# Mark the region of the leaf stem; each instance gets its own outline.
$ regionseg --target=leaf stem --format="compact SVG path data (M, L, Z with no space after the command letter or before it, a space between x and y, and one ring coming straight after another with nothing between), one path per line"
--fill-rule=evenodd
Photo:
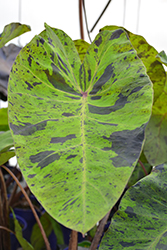
M39 227L45 243L46 247L47 250L51 250L49 242L47 238L44 230L41 223L39 218L35 210L31 201L23 187L22 187L20 183L16 177L6 166L2 165L2 166L12 177L15 181L22 191L22 192L24 195L32 211L37 222Z
M91 32L92 32L101 18L109 5L111 1L112 0L109 0L107 4L103 10L99 17L90 31Z
M3 226L0 226L0 230L1 229L5 230L15 235L15 232L14 232L8 228Z
M72 229L70 239L69 246L68 250L77 250L78 240L78 232L73 230Z
M79 0L79 15L80 27L80 31L81 39L85 40L84 39L84 35L83 26L83 22L82 9L82 3L83 5L82 0Z
M104 231L104 228L110 214L110 210L100 222L95 235L93 239L92 243L89 250L96 250L99 243L102 235Z
M138 161L142 168L146 176L148 175L148 173L144 165L141 161L140 158Z

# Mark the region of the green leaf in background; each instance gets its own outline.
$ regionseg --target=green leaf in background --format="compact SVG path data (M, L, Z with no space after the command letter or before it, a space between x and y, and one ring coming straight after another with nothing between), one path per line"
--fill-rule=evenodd
M167 85L165 90L164 91L154 104L152 111L152 115L150 120L146 128L146 140L144 146L144 152L150 164L154 166L156 166L165 162L167 162Z
M166 66L167 66L167 56L165 52L166 51L160 51L162 52L158 53L156 57L159 58L162 63Z
M162 67L162 63L159 62L156 57L158 53L156 49L152 46L148 44L145 38L139 35L134 34L131 32L123 28L126 32L134 48L137 52L138 57L141 59L145 66L148 74L153 84L154 94L154 103L157 99L162 93L163 92L166 80L166 73L163 66ZM105 26L105 27L100 30L114 30L123 27L113 26Z
M14 146L14 144L12 136L10 130L3 132L0 133L0 152L5 152L9 150L10 148Z
M141 163L138 162L134 169L130 178L127 185L128 188L135 184L138 181L143 178L147 175L151 173L152 167L148 162L146 163L141 162ZM143 165L147 173L148 174L146 174L141 165L141 164Z
M15 62L10 76L8 92L9 108L9 123L15 143L16 152L20 168L30 188L49 214L56 220L67 227L83 233L87 232L109 211L119 198L128 180L139 157L144 137L144 129L150 117L152 105L152 85L146 73L144 65L138 57L124 31L120 29L113 31L104 31L98 34L88 49L82 64L72 39L70 39L63 31L46 26L46 30L32 40L19 54Z
M9 159L15 156L15 151L14 150L10 150L6 152L1 153L3 152L0 152L0 166L7 162Z
M112 219L112 222L108 230L102 240L99 250L106 250L110 249L115 250L135 250L158 250L167 249L167 217L166 219L167 211L167 164L166 164L156 167L155 171L150 174L128 190L123 198L119 209Z
M4 164L5 163L11 158L15 156L15 151L10 149L14 146L14 144L13 140L10 130L3 132L0 133L0 165Z
M6 43L15 38L26 32L30 31L31 30L30 26L24 24L16 23L11 23L5 26L3 31L0 35L0 48L2 48Z
M90 45L90 44L85 41L81 39L77 40L76 41L75 39L74 44L78 52L81 62L83 62L85 56L88 49Z
M35 223L35 226L34 224L33 228L30 241L35 250L40 250L44 248L42 247L45 247L44 239L43 238L39 227L37 223ZM47 213L44 213L40 218L41 223L45 232L47 237L49 237L49 235L50 235L52 231L52 227L49 216Z
M37 250L35 249L34 249L30 243L23 238L22 233L22 229L17 219L16 218L15 214L14 213L12 209L13 218L14 218L15 229L15 233L16 237L23 249L28 250Z
M60 245L65 245L63 233L61 227L61 225L55 220L50 216L49 215L49 219L52 225L52 227L56 236L57 240L57 244Z
M4 131L9 130L8 121L8 109L6 108L1 108L0 111L0 131Z

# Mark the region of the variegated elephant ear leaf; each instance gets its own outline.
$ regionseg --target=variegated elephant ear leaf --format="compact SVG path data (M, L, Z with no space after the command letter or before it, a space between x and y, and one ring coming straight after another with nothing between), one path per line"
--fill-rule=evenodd
M130 176L139 156L144 138L144 129L150 117L152 102L152 88L151 83L145 71L145 67L137 56L125 32L121 29L114 31L105 31L98 34L94 41L89 47L82 63L73 42L63 31L46 26L46 30L32 40L21 52L15 62L10 76L9 87L9 122L15 143L16 152L19 164L23 174L31 190L49 213L59 222L72 229L85 233L110 210L119 198Z

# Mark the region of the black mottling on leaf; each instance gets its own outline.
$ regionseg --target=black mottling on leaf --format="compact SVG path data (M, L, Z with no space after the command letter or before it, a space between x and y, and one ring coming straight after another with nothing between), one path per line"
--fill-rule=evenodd
M10 122L10 126L13 131L14 134L16 135L20 134L18 135L22 135L26 136L31 135L37 131L39 131L44 130L47 124L47 121L43 121L41 122L36 124L26 123L21 123L25 126L20 125L16 126L18 125L12 124Z
M39 47L39 40L37 38L36 43L37 41L37 47Z
M38 153L35 155L31 155L29 158L32 163L40 162L41 161L45 158L54 153L54 151L44 151L39 153Z
M41 82L35 82L34 81L33 86L40 85L43 83Z
M26 177L31 178L32 178L36 176L36 174L31 174Z
M121 247L128 247L135 246L136 243L123 241L118 242L123 246Z
M49 37L48 38L48 43L53 47L55 47L52 42L54 41Z
M28 90L34 89L33 88L33 86L29 83L26 81L25 80L26 85L28 85L27 91Z
M70 155L65 159L68 160L76 157L78 155Z
M102 42L102 37L100 36L95 42L96 46L99 47Z
M13 103L9 101L8 103L13 106L15 105Z
M75 116L71 113L67 113L66 112L62 113L62 116L68 117L71 116Z
M98 53L98 49L94 49L94 52L97 53Z
M43 38L40 38L39 42L43 45L45 41Z
M91 70L88 70L88 81L92 80L91 79Z
M59 160L60 156L58 153L54 153L56 154L52 154L42 160L37 166L38 168L39 166L41 170L42 169L49 165L50 164L58 160Z
M81 163L83 163L83 157L78 161Z
M98 122L98 124L104 125L107 126L105 125L114 126L118 126L118 124L108 123L102 122Z
M114 71L114 67L112 62L111 64L110 64L105 68L104 72L98 80L94 85L92 91L91 90L90 95L94 95L95 94L99 91L102 90L103 85L105 85L105 83L109 81L111 77L112 77L116 74L113 75Z
M132 165L139 155L144 137L144 129L146 125L143 126L138 128L134 130L128 130L118 131L111 134L110 137L102 136L104 137L102 138L107 140L111 143L111 147L103 147L105 148L101 149L106 151L110 150L114 151L117 155L117 156L109 159L112 160L112 164L116 167L128 166L132 166Z
M112 34L109 40L111 40L118 39L122 33L123 33L125 32L121 29L117 29L119 30L115 30Z
M59 67L64 71L65 74L68 75L68 73L70 73L70 70L68 69L67 64L61 58L57 52L57 56L58 56L58 63L59 63ZM64 67L61 66L63 65ZM67 71L69 72L67 73ZM64 68L66 68L64 69ZM67 69L65 70L65 69ZM66 71L66 70L68 70Z
M48 174L45 176L43 177L46 178L47 178L47 177L52 175Z
M31 67L32 60L32 56L30 54L27 59L30 67Z
M102 96L93 96L92 95L91 100L97 100L101 99Z
M67 92L77 95L81 95L79 93L75 92L75 90L67 84L65 80L61 74L60 70L55 64L51 63L51 64L52 69L53 71L51 75L48 69L43 71L43 73L44 71L47 77L49 82L57 89Z
M124 96L120 93L118 96L119 98L115 103L113 106L104 107L100 107L88 104L89 112L91 113L100 114L102 115L109 114L123 108L127 103L130 103L130 101L127 101L128 96Z
M68 140L70 140L77 137L76 136L75 134L69 134L71 135L67 135L66 137L55 137L51 138L50 144L51 143L59 143L63 144L64 143Z
M139 91L143 88L143 86L139 86L135 88L130 92L131 93L127 96L131 96L130 95Z
M75 99L73 100L77 99L75 100L80 100L80 97L69 96L65 95L65 97L67 97L71 99Z

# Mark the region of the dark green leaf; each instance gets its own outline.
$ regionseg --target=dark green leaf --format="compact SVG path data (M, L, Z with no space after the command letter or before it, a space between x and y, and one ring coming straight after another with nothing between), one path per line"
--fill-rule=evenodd
M167 66L167 56L165 52L166 51L160 51L162 52L158 53L156 57L159 58L162 63Z
M144 67L123 30L119 29L115 31L104 31L98 34L94 41L89 47L82 64L73 42L63 31L46 26L46 30L32 40L21 52L17 58L12 70L9 83L9 121L15 144L19 164L26 180L30 187L49 214L59 222L67 227L83 233L91 229L111 208L119 198L135 166L140 153L144 137L144 130L150 116L152 104L152 86Z
M13 211L12 212L14 220L15 228L15 233L18 240L23 249L28 250L37 250L35 249L34 249L30 243L23 238L22 233L22 229L17 219L16 218L16 217Z
M134 169L130 178L127 185L128 187L128 188L135 184L138 181L143 178L147 175L150 174L151 170L152 170L152 166L148 163L144 163L142 162L140 163L138 162ZM142 164L144 168L144 169L143 171Z
M81 39L77 40L75 40L74 43L80 57L81 61L82 62L83 62L85 55L90 45L90 44L85 41Z
M0 133L0 153L5 152L7 152L10 148L14 146L14 144L12 136L10 130L3 132Z
M146 140L144 146L144 152L150 164L154 166L161 164L167 161L167 85L165 90L164 91L154 104L151 118L147 126L146 131Z
M61 245L65 245L63 233L61 227L59 223L50 216L49 215L49 219L52 225L52 227L56 236L57 240L57 244Z
M31 30L30 27L30 26L18 23L10 23L10 24L5 26L3 31L0 35L0 48L2 48L6 43L15 38L26 32Z
M115 250L135 250L158 250L167 249L167 221L166 217L167 211L167 164L159 166L148 176L143 179L134 186L129 189L125 195L121 202L120 208L113 218L109 229L103 238L99 250L106 250L110 249Z
M15 156L15 151L14 150L10 150L6 152L1 153L3 152L0 153L0 166L7 162L9 159Z
M10 150L12 149L10 148L14 146L13 139L11 135L11 132L9 131L5 131L7 132L1 132L0 135L0 165L4 164L5 163L11 158L15 156L15 152L14 150Z
M8 117L7 108L1 108L0 111L0 131L4 131L9 130L8 121Z
M33 228L31 236L31 243L35 250L40 250L44 248L42 247L45 247L44 239L43 238L39 227L37 223L33 226ZM52 230L52 226L50 221L49 216L47 213L44 213L40 218L41 223L45 232L47 237L49 237L49 234L50 236Z

